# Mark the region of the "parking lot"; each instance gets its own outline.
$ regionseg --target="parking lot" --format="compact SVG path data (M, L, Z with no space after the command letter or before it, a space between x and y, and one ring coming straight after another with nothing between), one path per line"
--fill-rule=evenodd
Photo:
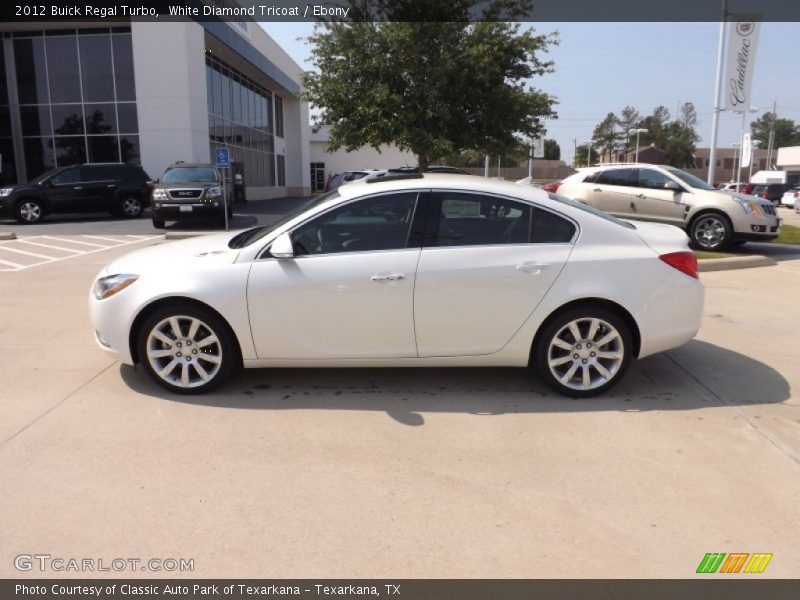
M706 552L769 552L775 555L763 577L792 577L800 570L798 552L800 484L800 260L797 253L768 247L780 260L778 266L703 274L707 292L704 324L696 340L676 350L637 362L614 392L597 399L571 400L556 396L525 371L512 369L280 369L247 371L219 391L199 398L167 394L140 372L109 360L94 344L86 307L89 286L102 265L131 250L164 241L145 219L132 222L85 219L23 227L0 225L23 238L0 248L0 350L0 468L3 483L0 498L0 577L18 577L12 561L17 554L43 553L66 558L166 557L194 559L194 577L601 577L691 577ZM264 206L236 213L234 227L269 221L283 208Z

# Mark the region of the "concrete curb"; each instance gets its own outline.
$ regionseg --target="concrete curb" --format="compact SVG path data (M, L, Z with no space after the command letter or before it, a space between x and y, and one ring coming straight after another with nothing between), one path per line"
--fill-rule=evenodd
M224 232L220 230L216 230L214 231L184 231L166 232L164 236L166 240L178 240L185 239L218 233Z
M698 261L698 267L700 272L708 272L743 269L770 266L774 266L778 263L771 258L761 255L754 255L750 256L746 256L716 259L706 259Z
M11 232L0 232L0 240L12 240L17 239L17 237L15 233Z

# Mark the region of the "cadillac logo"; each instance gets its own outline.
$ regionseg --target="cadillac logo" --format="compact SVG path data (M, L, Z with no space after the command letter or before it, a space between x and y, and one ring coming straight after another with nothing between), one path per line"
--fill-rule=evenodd
M736 30L739 35L743 37L749 36L754 30L754 22L738 22L736 28Z

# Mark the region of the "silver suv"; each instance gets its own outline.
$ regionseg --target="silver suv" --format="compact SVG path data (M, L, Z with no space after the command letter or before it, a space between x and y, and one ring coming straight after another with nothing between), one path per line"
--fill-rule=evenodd
M675 225L686 231L695 247L704 250L716 250L750 241L770 241L779 236L781 222L771 201L739 193L717 190L692 174L670 166L630 163L597 166L583 169L563 180L558 187L558 193L621 218L657 222Z

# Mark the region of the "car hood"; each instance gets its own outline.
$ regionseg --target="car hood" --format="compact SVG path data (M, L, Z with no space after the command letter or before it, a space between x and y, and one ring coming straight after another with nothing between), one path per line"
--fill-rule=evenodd
M22 184L10 185L4 186L0 185L0 188L10 188L11 194L15 194L21 192L25 192L38 191L42 188L37 184L24 183L26 184Z
M643 241L649 247L659 255L688 250L689 238L683 230L676 226L665 224L635 221L636 232Z
M128 273L140 275L150 272L169 271L179 268L184 270L211 264L233 264L240 253L240 249L232 249L228 247L228 242L240 231L200 236L178 241L164 243L137 250L118 259L109 264L104 271L105 275Z

